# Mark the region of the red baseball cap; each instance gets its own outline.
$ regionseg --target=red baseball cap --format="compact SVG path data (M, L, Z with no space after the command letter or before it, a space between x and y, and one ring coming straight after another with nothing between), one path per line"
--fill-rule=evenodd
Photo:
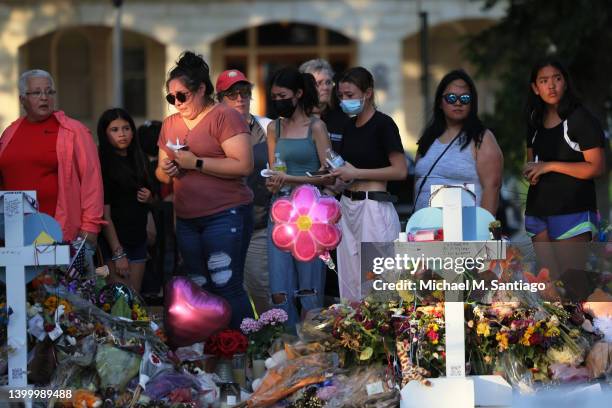
M224 92L236 83L239 82L245 82L251 84L246 77L242 72L238 70L233 69L231 70L227 70L222 72L219 76L216 83L216 88L215 86L217 92Z

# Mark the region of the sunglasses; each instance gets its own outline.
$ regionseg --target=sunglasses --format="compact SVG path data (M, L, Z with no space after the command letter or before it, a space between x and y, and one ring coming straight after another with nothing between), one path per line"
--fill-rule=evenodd
M234 91L230 93L226 93L222 96L229 98L228 99L233 101L237 99L239 95L244 99L250 99L251 97L251 91L249 90L241 90L239 91Z
M467 105L471 103L472 98L471 94L466 94L458 95L454 93L450 93L443 95L443 98L448 104L453 105L458 101L463 105Z
M182 103L186 102L187 98L191 95L191 92L182 92L178 91L175 95L171 94L166 94L166 99L169 104L174 105L176 101L177 100Z

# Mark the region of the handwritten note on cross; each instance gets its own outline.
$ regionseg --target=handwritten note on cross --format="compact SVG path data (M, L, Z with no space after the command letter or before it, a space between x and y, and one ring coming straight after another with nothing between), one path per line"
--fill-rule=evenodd
M8 361L9 387L27 387L27 335L26 326L27 320L25 267L30 266L39 266L64 265L70 262L69 246L51 245L24 245L24 213L33 213L37 210L31 206L36 200L36 191L0 191L0 197L3 201L0 211L4 213L5 236L5 247L0 247L0 266L6 267L6 279L7 305L14 311L9 318L8 329L8 345L14 349L9 355Z

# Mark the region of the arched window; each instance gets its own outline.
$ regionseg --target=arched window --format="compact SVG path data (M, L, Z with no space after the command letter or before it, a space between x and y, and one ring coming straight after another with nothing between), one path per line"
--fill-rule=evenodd
M212 47L213 55L214 72L218 74L226 69L240 69L255 85L254 94L253 113L266 114L266 89L269 78L280 67L293 65L297 67L306 61L315 58L323 58L329 61L336 73L341 73L356 62L356 45L351 39L338 32L314 25L298 23L282 22L252 27L235 32L215 42Z

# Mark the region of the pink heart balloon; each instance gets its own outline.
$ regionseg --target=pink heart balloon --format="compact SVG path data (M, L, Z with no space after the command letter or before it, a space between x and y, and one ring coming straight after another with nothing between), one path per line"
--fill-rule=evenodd
M164 325L170 345L177 347L187 346L205 340L215 332L228 326L231 316L231 308L227 301L202 289L187 277L179 276L168 282L165 289L164 316Z

